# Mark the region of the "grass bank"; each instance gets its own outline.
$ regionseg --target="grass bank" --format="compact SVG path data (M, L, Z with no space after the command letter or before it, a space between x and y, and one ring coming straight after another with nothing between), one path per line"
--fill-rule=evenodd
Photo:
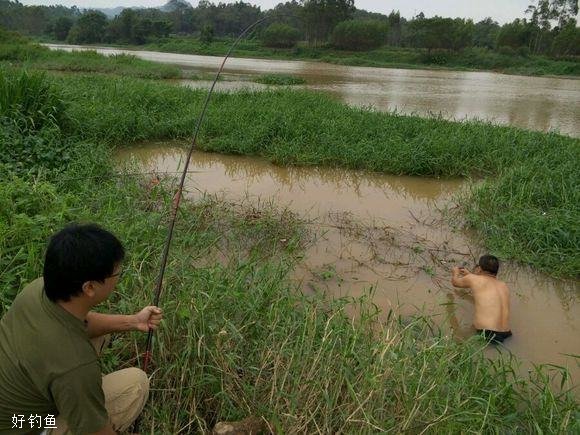
M110 56L105 56L92 51L67 52L60 50L54 51L34 43L30 40L0 29L0 62L28 68L77 73L100 73L151 79L169 79L180 78L184 75L181 70L175 66L151 62L139 59L135 56L122 54Z
M210 431L216 421L238 419L251 414L262 417L272 431L293 433L458 432L516 432L573 433L578 430L578 405L567 388L564 372L541 366L527 380L516 374L515 362L505 356L493 361L485 358L478 338L460 344L440 334L427 318L399 319L394 316L383 322L367 298L358 299L361 316L353 321L345 312L346 300L331 302L320 296L306 297L295 292L286 279L304 238L304 228L294 215L273 208L231 204L209 198L184 204L176 229L163 300L166 320L155 340L153 390L142 424L143 432L162 433ZM134 80L116 80L100 77L49 77L23 74L21 70L0 70L0 157L4 176L0 181L0 314L8 307L18 288L39 275L47 236L70 220L98 222L118 234L127 246L126 272L108 308L128 314L150 301L172 196L171 179L150 190L146 181L112 169L109 146L139 139L188 134L194 110L203 94ZM135 363L135 347L142 349L145 336L137 335L118 338L104 356L105 369L116 369ZM288 98L305 99L308 94L273 93L262 95L274 104L286 104ZM68 160L36 158L57 148ZM218 107L242 103L219 96ZM204 131L204 144L217 139L209 128ZM562 381L563 391L549 387L554 380Z
M482 48L469 48L459 52L434 52L428 55L425 49L387 47L365 52L352 52L337 50L330 47L312 48L303 43L292 49L276 49L265 47L257 40L243 40L236 50L235 57L242 57L291 60L317 60L341 65L400 68L426 68L460 70L483 70L524 75L549 75L580 76L580 60L575 59L558 60L543 56L530 55L522 56L515 53L505 54ZM195 37L171 37L141 46L130 46L131 49L190 54L221 56L226 54L233 41L228 38L219 39L209 44L203 44Z

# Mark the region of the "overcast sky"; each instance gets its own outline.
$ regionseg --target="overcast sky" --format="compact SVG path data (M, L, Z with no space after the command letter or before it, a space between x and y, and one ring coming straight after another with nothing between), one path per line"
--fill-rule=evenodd
M427 17L435 15L450 17L463 17L478 20L490 16L501 23L507 22L519 17L523 17L525 10L530 3L535 3L535 0L355 0L355 6L360 9L364 9L377 12L388 13L392 10L399 10L403 16L409 18L423 11ZM81 8L107 8L119 6L137 6L152 7L164 4L165 0L20 0L24 4L40 4L44 5L57 4L68 6L76 5ZM261 6L263 10L271 8L280 2L280 0L244 0L250 3ZM193 0L189 2L194 5L198 2ZM215 4L221 0L214 0ZM224 1L228 4L232 1Z

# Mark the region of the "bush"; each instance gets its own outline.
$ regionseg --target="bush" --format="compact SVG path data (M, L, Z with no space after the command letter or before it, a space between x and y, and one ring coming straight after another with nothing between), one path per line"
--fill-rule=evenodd
M421 63L435 65L446 65L449 61L451 54L445 50L432 50L427 52L421 56Z
M524 57L528 57L530 54L530 50L528 46L522 46L517 49L517 54L520 56Z
M203 26L203 27L200 33L200 40L201 44L206 45L207 45L211 44L214 40L214 30L212 26L208 24L208 25Z
M377 20L350 20L339 23L335 28L332 35L332 41L334 46L339 49L348 50L363 51L377 48L385 44L388 32L387 24Z
M286 24L274 23L267 28L262 35L262 41L265 46L276 48L290 48L295 47L300 38L300 32L296 29Z
M516 50L513 48L509 46L502 46L498 48L498 52L503 55L509 56L513 56L516 55Z

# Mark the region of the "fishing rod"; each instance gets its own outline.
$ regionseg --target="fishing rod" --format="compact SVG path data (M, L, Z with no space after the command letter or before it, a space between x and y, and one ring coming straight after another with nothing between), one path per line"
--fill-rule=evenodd
M159 272L156 283L156 287L153 305L158 307L163 288L162 286L167 264L168 257L178 211L182 196L185 180L187 176L190 160L197 143L197 138L207 111L208 106L215 87L229 57L240 41L254 28L271 17L267 16L256 21L244 29L230 47L218 70L206 97L202 111L198 119L192 142L185 160L185 164L177 190L173 199L170 219ZM147 373L149 364L152 356L152 350L153 330L149 329L143 358L142 367L143 371ZM137 419L133 427L133 432L138 432L140 419Z

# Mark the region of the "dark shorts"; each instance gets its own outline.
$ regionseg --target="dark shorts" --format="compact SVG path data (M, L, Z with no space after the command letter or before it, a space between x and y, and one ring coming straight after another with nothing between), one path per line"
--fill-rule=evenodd
M496 344L499 343L503 343L504 340L513 335L511 331L501 332L490 330L476 330L479 335L483 334L486 340Z

